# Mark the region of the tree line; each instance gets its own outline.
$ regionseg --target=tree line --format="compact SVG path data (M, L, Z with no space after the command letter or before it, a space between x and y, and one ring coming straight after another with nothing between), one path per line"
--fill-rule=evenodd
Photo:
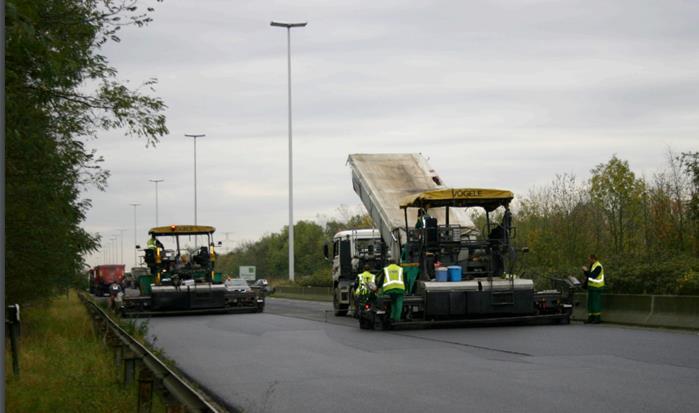
M76 284L86 269L83 256L99 247L100 237L86 232L81 226L91 202L80 195L89 186L105 189L109 172L101 167L102 158L94 151L87 148L86 142L96 139L103 130L116 129L143 139L150 146L167 133L163 112L166 105L159 98L150 96L155 80L148 80L136 90L128 89L117 77L118 72L100 51L109 42L119 42L119 31L128 26L142 27L151 21L149 9L138 8L135 1L101 0L7 0L5 4L5 68L6 232L6 301L22 303L42 298Z
M323 254L323 246L325 242L329 242L336 233L343 230L357 228L372 228L371 218L366 214L351 210L345 207L339 207L337 217L320 217L315 221L300 221L294 224L295 270L297 281L301 285L324 286L331 286L331 262L326 260ZM264 278L286 279L288 272L288 226L284 226L281 231L267 234L256 241L250 241L244 242L229 253L221 255L216 264L217 271L237 276L240 266L254 265L259 278Z
M679 154L668 153L666 168L650 177L639 177L632 170L628 162L615 156L591 169L591 177L583 182L570 174L557 175L549 185L531 190L527 196L516 199L513 208L515 223L515 245L528 247L529 253L520 255L525 277L532 278L544 289L550 276L580 275L580 267L591 253L598 255L606 267L608 290L621 293L699 294L699 151ZM330 241L336 232L346 229L372 227L371 218L365 213L348 214L345 208L340 218L298 222L295 226L296 273L301 284L325 286L330 285L330 264L322 255L322 245ZM267 234L257 241L246 242L220 258L218 269L236 275L240 265L255 265L260 276L271 278L285 278L288 271L288 231L285 226L280 232ZM473 217L477 227L482 218L477 214Z
M608 161L592 168L590 179L580 181L570 174L557 175L549 185L531 190L528 196L521 200L515 214L517 225L517 244L529 246L530 252L524 259L531 275L539 277L541 283L546 276L561 275L578 275L587 255L595 253L604 263L608 289L620 293L699 294L699 152L686 152L678 155L668 151L665 169L648 177L637 176L626 161L614 156Z

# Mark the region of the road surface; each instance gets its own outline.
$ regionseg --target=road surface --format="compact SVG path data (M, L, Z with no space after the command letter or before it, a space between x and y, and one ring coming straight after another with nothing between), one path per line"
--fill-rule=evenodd
M187 374L231 406L244 412L491 412L699 412L699 334L695 332L667 331L608 325L583 325L475 327L382 332L360 330L353 319L333 317L330 303L276 299L269 299L265 313L152 318L149 323L149 337Z

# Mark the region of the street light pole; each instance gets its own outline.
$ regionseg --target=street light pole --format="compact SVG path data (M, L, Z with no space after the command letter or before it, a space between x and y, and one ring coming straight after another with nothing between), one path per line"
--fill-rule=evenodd
M118 261L122 264L125 264L123 252L124 252L123 247L124 247L123 243L124 231L125 233L126 229L117 229L118 232L119 230L120 244L120 261Z
M194 225L197 226L197 165L196 144L197 138L205 137L205 134L185 134L184 136L188 137L193 138L194 148Z
M118 250L116 242L118 237L114 236L110 238L112 250L112 252L110 255L110 260L112 260L111 264L115 264L117 261L117 256ZM113 261L111 255L113 255Z
M155 227L159 226L158 219L158 183L165 181L162 179L150 179L149 181L154 183L155 185Z
M285 23L272 21L270 26L287 28L287 58L288 80L288 123L289 173L289 223L288 227L289 261L289 280L294 281L295 276L294 271L294 234L293 211L293 174L292 129L292 104L291 81L291 66L290 43L290 34L291 28L300 27L305 27L308 22L292 23Z
M136 248L137 244L137 207L141 205L142 204L136 203L132 203L129 205L133 206L134 210L134 249L133 247L134 255L134 267L136 267L138 263L137 260L137 252Z

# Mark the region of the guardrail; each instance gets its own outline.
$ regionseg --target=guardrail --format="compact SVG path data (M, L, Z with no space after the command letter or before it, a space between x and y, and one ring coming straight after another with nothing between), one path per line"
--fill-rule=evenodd
M281 295L286 294L294 295L323 297L327 296L327 299L330 300L332 296L332 288L328 287L280 287L275 287L275 292L273 293Z
M617 323L661 327L699 329L699 296L650 295L630 294L603 294L602 298L603 304L603 309L602 320ZM581 304L574 309L573 319L587 319L586 302L586 293L575 294L575 300Z
M190 412L228 412L222 408L213 404L203 392L192 387L176 373L166 365L155 355L118 325L104 310L81 292L79 296L92 316L95 329L103 334L104 341L114 349L115 361L116 365L123 365L123 384L127 385L134 381L138 370L138 413L151 412L153 389L160 390L168 411L181 411L185 409Z

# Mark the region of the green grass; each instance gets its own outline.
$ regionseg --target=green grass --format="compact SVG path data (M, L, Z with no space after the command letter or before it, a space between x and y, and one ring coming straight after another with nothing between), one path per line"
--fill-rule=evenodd
M289 293L276 292L269 297L274 298L284 298L301 300L314 301L323 301L332 302L332 296L328 295L299 294Z
M114 364L113 352L94 334L89 315L75 293L71 292L68 298L60 295L44 305L36 305L22 310L22 326L20 348L20 379L15 379L12 372L9 348L5 355L6 407L7 412L128 412L136 410L137 400L136 384L122 388L118 373L122 369ZM154 398L154 411L165 411L158 400Z

